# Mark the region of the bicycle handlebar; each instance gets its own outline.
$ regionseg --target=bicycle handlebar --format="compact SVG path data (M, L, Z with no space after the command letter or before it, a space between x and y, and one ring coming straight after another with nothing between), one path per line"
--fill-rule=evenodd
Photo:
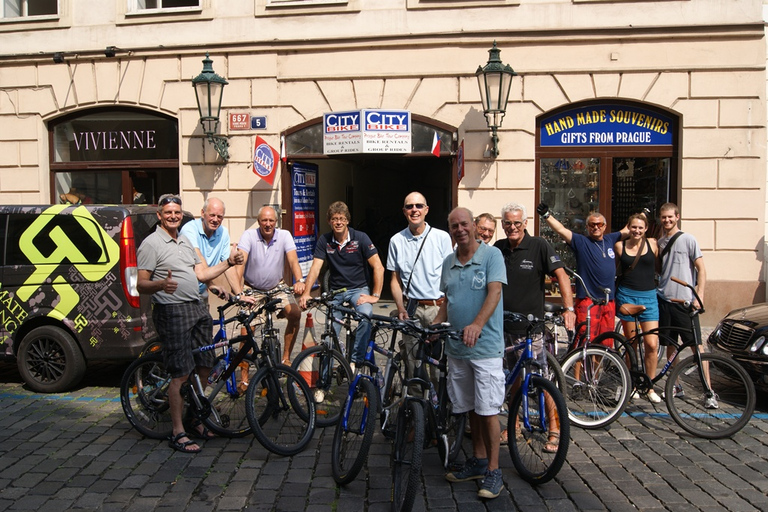
M568 267L564 267L564 269L568 274L572 276L580 282L588 298L592 301L594 305L604 305L610 302L610 298L611 288L603 288L599 290L605 294L605 298L597 299L591 294L584 281L582 277L573 270Z
M682 280L675 277L670 277L671 280L691 290L695 299L699 305L699 309L691 309L697 314L701 314L705 312L703 302L697 292L694 286ZM670 299L671 302L679 303L683 304L687 308L692 308L692 301L680 299Z

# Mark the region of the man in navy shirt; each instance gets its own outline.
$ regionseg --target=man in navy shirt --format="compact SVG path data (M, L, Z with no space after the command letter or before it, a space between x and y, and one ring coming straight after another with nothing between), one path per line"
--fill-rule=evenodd
M384 269L377 250L366 233L349 228L351 215L345 202L337 201L330 205L327 216L332 231L319 237L313 256L313 260L306 281L308 285L300 298L300 306L306 309L306 303L310 296L311 286L317 279L324 262L327 262L330 275L330 290L346 288L345 292L336 296L337 302L347 301L353 304L357 312L369 317L373 311L372 304L378 302L383 285ZM371 328L370 322L365 321L360 324L356 332L355 346L352 355L352 364L363 362ZM368 278L369 266L373 274L373 294L370 290Z
M615 305L614 301L616 261L613 247L616 242L628 238L630 232L626 226L617 232L606 234L607 224L605 217L599 212L592 212L587 219L588 236L573 232L552 216L547 205L543 202L537 207L537 211L553 230L568 244L575 254L577 263L577 273L583 278L590 295L597 298L605 297L604 289L610 289L608 305L592 308L591 339L603 332L614 330L615 318ZM586 320L587 310L592 304L584 288L577 280L575 309L578 323Z

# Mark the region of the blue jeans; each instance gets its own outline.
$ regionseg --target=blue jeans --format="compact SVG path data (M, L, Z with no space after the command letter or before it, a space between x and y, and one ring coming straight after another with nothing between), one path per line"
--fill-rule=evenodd
M372 328L370 321L364 320L358 323L354 344L354 348L346 347L347 352L351 350L351 361L357 364L364 360L368 342ZM368 286L363 288L349 289L345 292L335 296L333 302L334 305L339 305L346 301L352 304L355 310L360 314L370 318L373 312L373 308L371 303L367 303L360 305L356 304L360 296L364 294L369 294ZM338 336L340 329L340 325L334 323L334 328ZM337 312L334 317L340 318L342 315Z

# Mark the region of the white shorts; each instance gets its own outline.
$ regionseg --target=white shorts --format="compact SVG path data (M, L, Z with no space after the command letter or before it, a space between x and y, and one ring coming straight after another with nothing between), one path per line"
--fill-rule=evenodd
M457 414L474 410L479 416L492 416L499 413L504 399L505 389L505 380L502 358L476 359L458 359L448 356L448 363L447 390L453 405L453 412Z

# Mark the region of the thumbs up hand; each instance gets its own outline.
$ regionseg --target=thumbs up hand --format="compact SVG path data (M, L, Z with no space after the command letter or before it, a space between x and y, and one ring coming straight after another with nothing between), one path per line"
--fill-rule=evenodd
M163 286L162 288L165 293L172 294L175 292L178 287L178 282L172 279L172 273L170 269L169 269L166 277L163 281Z

